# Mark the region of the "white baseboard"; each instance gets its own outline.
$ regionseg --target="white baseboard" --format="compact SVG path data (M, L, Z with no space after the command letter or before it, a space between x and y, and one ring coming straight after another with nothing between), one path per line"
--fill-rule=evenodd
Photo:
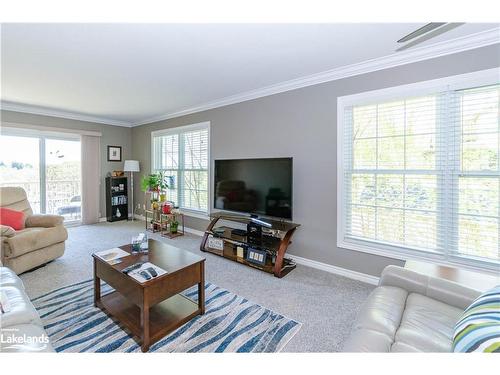
M287 257L291 258L298 264L307 266L324 271L342 276L374 285L378 285L379 277L374 276L343 268L313 260L297 256L291 254L287 254ZM203 236L204 232L189 227L185 227L185 232L199 236ZM145 216L136 214L134 216L135 220L145 221ZM106 218L100 218L99 222L106 221Z
M99 222L106 222L107 220L107 218L105 217L101 217L100 219L99 217Z
M343 268L324 263L290 254L287 254L287 257L292 258L296 263L335 274L374 285L378 285L379 281L379 277L374 276Z
M202 231L197 230L192 228L186 227L184 228L185 232L200 236L200 237L204 235L204 232Z

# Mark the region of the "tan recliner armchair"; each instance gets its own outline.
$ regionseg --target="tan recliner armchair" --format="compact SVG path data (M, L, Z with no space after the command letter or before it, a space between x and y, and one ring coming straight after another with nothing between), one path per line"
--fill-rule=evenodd
M25 229L16 231L9 226L1 225L0 249L1 259L2 263L18 274L42 265L63 255L65 248L65 241L67 238L67 231L63 224L64 217L56 215L34 214L28 201L26 193L21 187L0 187L0 207L10 208L14 210L23 211L25 215Z

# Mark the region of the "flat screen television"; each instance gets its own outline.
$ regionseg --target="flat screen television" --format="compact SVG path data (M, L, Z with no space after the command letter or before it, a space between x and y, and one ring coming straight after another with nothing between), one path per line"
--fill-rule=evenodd
M261 159L243 159L215 160L214 173L214 208L217 209L285 219L292 219L292 180L293 158L263 158Z

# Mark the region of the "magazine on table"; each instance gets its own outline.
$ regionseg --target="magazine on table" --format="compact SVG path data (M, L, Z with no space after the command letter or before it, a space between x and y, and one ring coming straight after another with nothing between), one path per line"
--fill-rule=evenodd
M109 249L101 251L95 253L98 257L111 264L115 264L120 262L119 259L129 255L131 254L127 252L122 249L118 248L111 248L113 249Z
M161 276L167 273L167 271L149 262L146 262L139 268L127 274L141 283L152 280ZM144 272L142 271L146 272L146 274L150 276L150 279L148 279L140 273ZM151 272L150 269L154 269L154 272ZM154 273L156 273L156 276L154 276Z

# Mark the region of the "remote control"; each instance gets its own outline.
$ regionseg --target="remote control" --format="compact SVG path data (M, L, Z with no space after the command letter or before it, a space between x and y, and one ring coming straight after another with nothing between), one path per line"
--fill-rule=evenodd
M159 275L157 273L154 269L155 268L150 267L145 270L150 273L153 278Z
M150 280L151 278L151 276L144 270L142 271L140 271L139 274L144 278L147 280Z
M144 263L139 262L137 263L136 263L123 269L122 272L126 274L127 274L136 269L140 268L143 264Z

